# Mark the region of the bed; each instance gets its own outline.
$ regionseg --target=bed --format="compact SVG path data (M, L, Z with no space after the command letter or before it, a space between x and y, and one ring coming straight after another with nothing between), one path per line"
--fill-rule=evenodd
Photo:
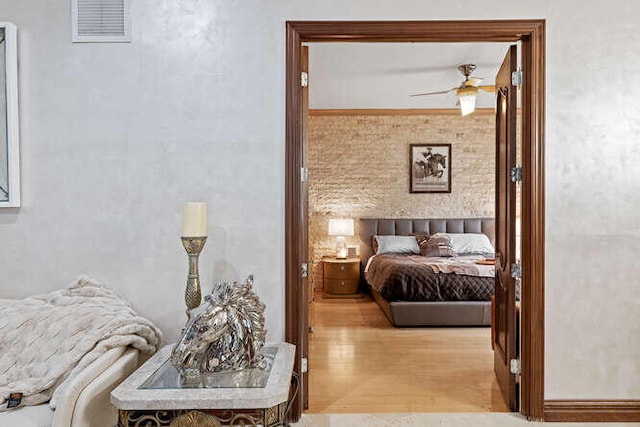
M493 294L494 279L490 277L473 277L452 273L434 273L429 266L420 267L420 255L378 255L370 261L375 252L372 246L372 235L385 235L408 236L422 233L431 235L435 233L484 233L493 243L495 234L495 222L493 218L437 219L406 218L400 219L388 219L368 218L359 220L359 230L361 265L361 275L365 280L375 300L393 325L398 326L489 326L491 322L490 298ZM384 278L387 287L381 287L380 280L375 274L382 271L393 272ZM397 283L388 283L395 279Z

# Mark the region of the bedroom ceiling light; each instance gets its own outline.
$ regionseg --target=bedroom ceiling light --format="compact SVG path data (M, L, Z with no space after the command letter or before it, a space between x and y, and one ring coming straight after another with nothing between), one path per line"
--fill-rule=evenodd
M329 219L328 235L332 236L336 236L336 258L341 259L347 259L347 249L345 241L345 236L354 236L354 219Z
M472 113L475 109L476 96L479 90L475 87L465 87L457 89L457 93L461 111L462 117Z
M484 79L472 76L471 75L476 68L476 64L463 64L458 66L458 70L464 75L464 79L459 86L450 89L425 93L413 94L409 96L426 96L446 94L450 92L455 91L458 99L456 105L460 105L462 116L465 116L472 113L475 109L476 98L480 90L488 92L495 92L495 85L482 85L480 84Z

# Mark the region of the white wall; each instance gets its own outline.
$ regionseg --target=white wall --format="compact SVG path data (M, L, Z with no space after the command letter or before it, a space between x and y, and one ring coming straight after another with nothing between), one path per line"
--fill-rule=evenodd
M548 24L546 354L546 398L640 398L640 312L638 304L640 235L636 212L640 209L640 108L636 102L640 88L632 83L640 64L639 5L623 0L597 4L580 1L446 0L377 2L354 0L133 1L133 44L70 45L69 0L0 0L2 18L19 25L20 51L23 208L0 213L0 263L2 297L19 297L64 286L82 272L111 284L174 340L184 315L182 297L187 262L179 241L180 205L185 201L199 199L210 203L210 239L202 256L202 275L206 284L218 278L256 274L258 292L266 303L271 340L284 337L284 78L285 19L457 19L546 18Z

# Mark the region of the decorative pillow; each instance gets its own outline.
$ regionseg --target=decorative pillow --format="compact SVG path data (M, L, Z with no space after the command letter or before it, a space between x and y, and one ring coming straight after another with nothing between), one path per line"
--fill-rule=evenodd
M378 242L376 237L377 237L376 235L372 235L371 238L371 244L373 251L374 255L378 253Z
M424 246L421 246L421 253L423 256L434 257L452 257L457 256L456 252L453 248L451 244L451 235L444 233L436 233L432 235Z
M376 254L394 253L419 254L420 250L415 236L378 235L374 235L373 240L375 241L374 248Z
M472 254L493 255L495 251L489 239L485 234L477 233L450 233L451 240L451 244L455 252L459 254Z
M430 235L426 232L419 232L413 234L415 237L419 247L421 253L423 252L423 248L426 247L428 241L430 237Z

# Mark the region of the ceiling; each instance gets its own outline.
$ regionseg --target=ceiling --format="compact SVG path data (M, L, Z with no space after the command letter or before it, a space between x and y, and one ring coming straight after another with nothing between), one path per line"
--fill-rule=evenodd
M409 94L444 90L459 86L464 76L457 69L458 64L473 63L478 66L472 75L485 78L482 84L493 84L495 76L510 43L309 43L310 81L310 109L416 109L455 108L456 96L454 92L442 95L410 97ZM479 91L476 107L493 107L493 94Z

